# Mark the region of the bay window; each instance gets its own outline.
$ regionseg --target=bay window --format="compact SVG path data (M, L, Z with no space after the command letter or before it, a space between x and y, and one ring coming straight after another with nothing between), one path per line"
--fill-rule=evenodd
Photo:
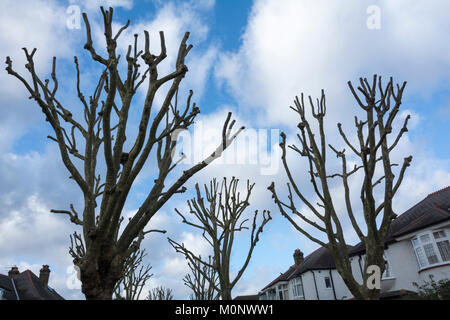
M436 265L441 263L450 262L450 231L447 229L441 229L443 230L432 231L426 232L419 235L412 240L412 242L416 256L420 269L430 266Z

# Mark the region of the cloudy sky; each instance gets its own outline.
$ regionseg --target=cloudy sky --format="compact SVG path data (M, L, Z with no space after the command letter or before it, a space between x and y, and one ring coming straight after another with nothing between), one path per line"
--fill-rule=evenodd
M69 0L2 0L0 4L0 55L3 62L8 55L13 59L15 68L24 73L24 58L21 47L37 48L36 69L45 78L51 71L51 58L57 56L61 100L77 109L73 61L74 54L79 57L85 89L91 88L98 68L83 50L85 32L78 11L87 12L91 20L97 49L103 45L99 5L115 6L117 28L129 18L132 26L121 37L118 50L123 52L132 41L134 32L142 35L146 29L154 40L161 29L165 32L169 56L160 72L169 72L173 67L178 46L184 32L191 31L189 42L195 45L187 60L189 71L180 91L194 90L194 98L202 112L192 133L191 163L197 154L207 154L217 139L215 129L220 128L228 111L232 111L239 124L250 128L242 135L254 143L241 139L217 161L191 179L186 185L191 191L195 183L206 183L213 177L235 176L256 183L248 215L255 210L271 209L273 219L266 227L248 268L232 295L254 294L293 263L292 254L297 247L307 254L318 247L300 235L277 211L266 188L274 180L280 193L285 191L286 176L279 160L278 133L283 130L292 142L298 119L289 107L300 92L317 97L323 88L327 95L326 130L329 142L340 148L344 145L337 135L336 123L341 122L347 132L352 133L353 116L360 112L346 85L349 80L356 82L361 77L371 77L375 73L398 82L408 81L398 125L407 114L411 115L409 130L393 155L396 161L413 154L414 159L395 201L394 208L399 214L432 192L450 185L450 146L448 142L448 130L450 123L450 45L448 41L450 3L445 0L433 0L433 5L425 1L353 0L340 1L310 0L166 0ZM0 272L5 274L12 265L38 273L41 264L50 264L52 271L50 284L68 299L84 298L74 278L68 248L70 234L77 230L66 217L51 214L49 209L66 209L70 203L81 206L82 195L74 184L68 180L68 173L61 163L56 146L46 138L51 131L39 110L16 79L1 71L0 102L2 110L0 121ZM174 209L186 210L186 202L193 194L189 191L170 200L150 223L150 227L168 230L166 235L152 234L143 244L154 275L147 288L163 285L173 289L176 298L185 299L189 293L181 281L187 270L185 260L170 247L165 236L181 242L199 254L208 254L208 248L198 233L182 224ZM151 185L152 167L148 166L134 188L124 212L125 216L133 215ZM248 249L249 233L238 236L232 259L232 272L238 272ZM301 187L310 195L311 191L306 178L306 164L290 154L289 160ZM345 216L341 186L337 181L333 186L337 209ZM346 222L348 243L355 244L356 237ZM136 127L137 112L130 117L131 128ZM136 102L137 111L144 93L142 89ZM180 169L190 167L188 158ZM330 169L337 168L330 156ZM357 189L359 181L353 181L351 186Z

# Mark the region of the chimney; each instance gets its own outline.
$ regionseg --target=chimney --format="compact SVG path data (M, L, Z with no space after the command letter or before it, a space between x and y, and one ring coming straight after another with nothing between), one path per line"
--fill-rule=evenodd
M9 272L8 273L8 277L13 278L15 276L20 274L19 270L17 266L13 266Z
M294 258L295 265L298 266L304 261L303 253L299 250L301 249L296 249L294 252L293 256Z
M47 265L43 265L42 270L41 268L39 278L41 285L45 288L49 287L48 286L50 271L49 266Z

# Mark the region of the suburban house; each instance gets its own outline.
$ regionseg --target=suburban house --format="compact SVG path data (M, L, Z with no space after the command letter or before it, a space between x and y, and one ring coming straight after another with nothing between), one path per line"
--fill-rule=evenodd
M40 272L39 278L32 271L27 270L20 273L17 267L12 267L7 276L0 274L0 300L65 300L55 290L48 286L48 284L50 273L49 265L44 265Z
M413 283L422 284L430 279L430 274L436 282L442 279L450 279L450 186L431 194L408 210L393 220L385 244L385 251L386 269L381 278L381 298L388 299L399 298L402 294L417 290ZM261 300L332 300L349 299L353 297L337 271L331 254L328 249L321 247L305 257L298 248L294 253L294 264L285 272L281 274L260 291L259 296ZM363 243L348 247L349 251L353 274L358 282L362 284L362 278L365 249Z

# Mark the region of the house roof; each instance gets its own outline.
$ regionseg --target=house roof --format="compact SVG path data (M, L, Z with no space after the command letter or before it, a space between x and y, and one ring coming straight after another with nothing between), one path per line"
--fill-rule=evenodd
M331 253L329 249L321 247L308 255L300 265L296 267L295 271L288 277L288 281L289 280L305 272L312 270L319 270L336 268L334 260ZM352 248L349 245L348 248Z
M17 291L20 300L64 300L56 291L49 287L44 288L38 278L34 273L29 270L27 270L13 277L13 279L15 288ZM5 298L8 300L18 300L14 290L13 284L10 277L4 275L0 275L0 288L5 289Z
M7 300L17 300L17 298L14 292L14 289L11 280L8 276L2 275L0 273L0 289L2 289L3 293L3 298Z
M282 273L265 287L261 290L265 290L265 289L270 287L279 282L283 281L287 281L289 276L294 272L296 268L294 264L293 266L290 267L286 272Z
M392 221L386 240L386 244L394 242L396 237L428 227L445 221L450 220L450 186L430 194L425 198ZM364 244L360 242L350 251L350 255L356 255L364 252L365 248Z
M307 256L305 258L303 262L297 266L293 265L285 272L281 274L265 287L261 290L264 290L274 285L279 282L284 281L288 281L293 278L301 274L311 270L317 270L330 269L335 268L334 260L331 253L329 249L321 247L316 250ZM350 249L353 247L349 246L347 247Z

